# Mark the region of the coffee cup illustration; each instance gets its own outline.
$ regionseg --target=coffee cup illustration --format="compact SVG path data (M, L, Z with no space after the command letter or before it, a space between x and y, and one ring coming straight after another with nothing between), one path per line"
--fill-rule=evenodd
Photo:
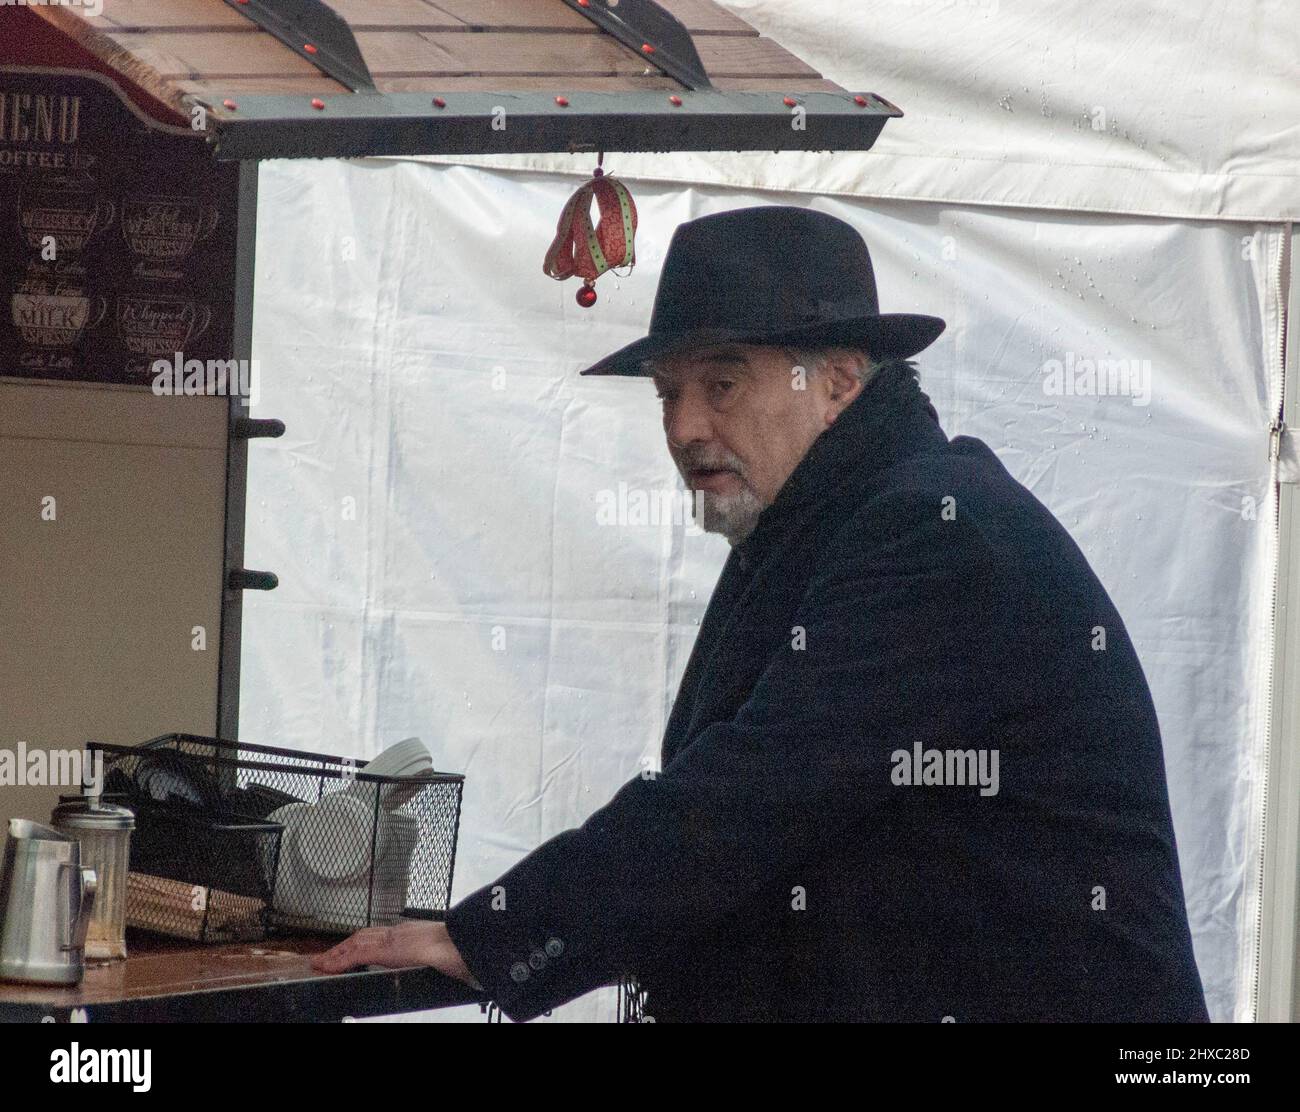
M123 199L122 205L121 228L125 241L137 255L157 261L174 261L186 257L196 244L207 238L214 230L219 218L219 211L215 206L190 197L156 195Z
M92 237L104 231L112 222L116 209L114 203L98 196L91 180L64 178L24 185L19 198L19 218L21 230L31 248L38 250L45 248L47 236L53 238L60 252L79 252Z
M165 296L122 296L117 297L116 316L118 333L129 351L136 355L169 356L184 350L186 344L202 335L211 323L211 309L207 306L185 298Z
M15 287L11 300L12 322L26 344L45 347L60 347L75 344L86 330L95 328L105 316L108 298L89 295L79 289L52 289L23 283Z

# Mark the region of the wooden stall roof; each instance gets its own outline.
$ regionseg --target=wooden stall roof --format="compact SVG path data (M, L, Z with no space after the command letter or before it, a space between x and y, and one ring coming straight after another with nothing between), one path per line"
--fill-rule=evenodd
M330 6L348 24L373 78L375 92L353 92L242 13L238 0L104 0L101 15L82 7L43 5L30 10L171 109L187 116L197 102L211 112L218 157L249 157L595 149L867 149L896 108L875 94L851 93L711 0L657 0L689 33L712 88L692 91L562 0L331 0ZM499 102L523 125L483 137L482 119ZM790 126L796 105L810 117L803 128ZM431 104L434 94L444 101L438 113Z

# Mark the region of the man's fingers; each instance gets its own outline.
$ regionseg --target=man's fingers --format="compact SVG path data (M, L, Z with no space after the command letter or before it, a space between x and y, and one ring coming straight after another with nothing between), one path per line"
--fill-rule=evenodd
M312 962L313 968L319 971L332 973L345 971L374 962L384 944L387 932L385 928L366 928L314 958Z

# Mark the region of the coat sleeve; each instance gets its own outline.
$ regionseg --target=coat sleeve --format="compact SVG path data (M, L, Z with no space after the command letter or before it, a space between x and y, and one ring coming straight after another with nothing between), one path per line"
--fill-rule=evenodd
M690 936L742 908L765 883L818 854L844 826L867 815L890 792L890 752L904 745L895 711L910 691L939 699L963 634L949 619L954 594L989 561L976 529L943 519L938 496L895 494L872 502L847 523L818 562L789 636L769 659L751 695L731 720L711 724L690 741L656 777L633 779L582 825L550 839L496 881L463 900L448 912L447 927L466 964L508 1017L525 1021L635 969L659 939Z

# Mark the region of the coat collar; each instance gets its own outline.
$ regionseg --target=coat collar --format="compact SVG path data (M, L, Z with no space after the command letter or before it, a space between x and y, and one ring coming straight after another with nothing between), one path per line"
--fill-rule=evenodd
M892 361L882 365L860 394L814 442L772 502L760 516L752 533L732 550L743 566L760 557L793 520L800 520L832 500L847 486L862 487L872 476L907 457L948 441L928 396L921 390L913 366L907 361Z

